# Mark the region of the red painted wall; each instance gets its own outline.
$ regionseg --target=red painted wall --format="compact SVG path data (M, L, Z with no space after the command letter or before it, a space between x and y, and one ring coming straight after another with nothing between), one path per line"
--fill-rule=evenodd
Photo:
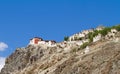
M34 44L38 44L38 43L40 40L41 39L35 38L34 40Z

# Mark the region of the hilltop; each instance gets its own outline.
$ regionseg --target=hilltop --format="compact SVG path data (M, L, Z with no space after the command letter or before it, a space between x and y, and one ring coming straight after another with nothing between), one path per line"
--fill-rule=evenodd
M68 37L68 36L65 37L63 42L57 43L55 41L51 40L44 40L41 38L36 37L30 40L30 42L27 47L21 48L17 48L15 52L10 55L6 60L4 68L2 69L0 74L120 74L120 25L116 25L118 26L109 27L105 27L101 26L94 29L85 30Z

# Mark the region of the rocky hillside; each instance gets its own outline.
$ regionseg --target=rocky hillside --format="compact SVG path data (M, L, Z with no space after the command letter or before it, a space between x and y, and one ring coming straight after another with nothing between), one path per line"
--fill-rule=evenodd
M56 44L56 46L55 47L51 47L36 45L38 46L32 45L28 45L27 47L23 48L17 48L15 52L9 56L6 60L4 68L2 69L0 74L120 74L120 32L117 32L113 38L111 39L105 39L103 36L99 41L93 42L91 42L84 47L82 47L78 45L73 43L71 46L68 42L67 44L67 48L60 46L60 43Z

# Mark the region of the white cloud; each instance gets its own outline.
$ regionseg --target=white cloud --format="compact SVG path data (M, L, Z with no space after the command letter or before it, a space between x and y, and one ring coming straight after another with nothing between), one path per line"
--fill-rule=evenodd
M4 57L0 57L0 72L3 67L4 67L5 63L5 58Z
M4 51L7 47L8 49L8 45L3 42L0 42L0 51Z

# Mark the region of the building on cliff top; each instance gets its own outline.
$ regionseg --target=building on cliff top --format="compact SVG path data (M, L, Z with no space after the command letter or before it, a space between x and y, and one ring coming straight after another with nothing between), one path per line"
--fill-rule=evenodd
M101 25L97 27L97 28L95 29L99 31L104 29L105 27Z
M35 37L31 39L30 38L30 43L28 44L33 45L43 45L52 46L56 44L56 41L52 40L43 40L43 39L39 37Z
M41 41L43 41L43 39L39 37L35 37L31 39L30 40L30 44L37 44Z

